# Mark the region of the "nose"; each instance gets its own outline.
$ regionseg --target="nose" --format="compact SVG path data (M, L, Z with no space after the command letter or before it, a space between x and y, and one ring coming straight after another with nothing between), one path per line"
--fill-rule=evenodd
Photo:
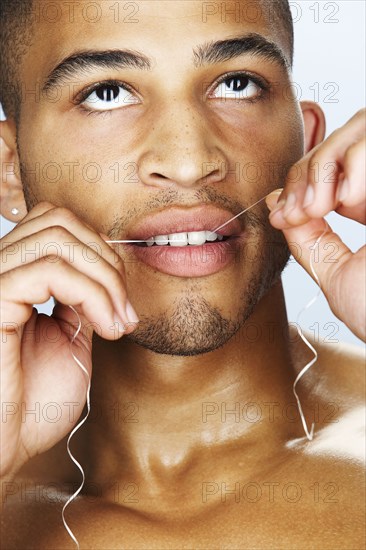
M146 185L161 188L174 186L185 188L193 188L200 185L217 183L225 178L228 161L225 154L217 142L217 134L209 124L208 117L191 106L176 105L173 109L171 105L169 107L155 116L154 122L144 143L144 148L138 160L138 174L141 182Z

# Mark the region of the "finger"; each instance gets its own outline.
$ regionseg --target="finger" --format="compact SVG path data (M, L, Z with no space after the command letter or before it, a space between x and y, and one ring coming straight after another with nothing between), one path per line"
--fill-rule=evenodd
M337 198L344 206L349 207L357 206L361 203L365 203L365 163L366 137L364 139L351 145L345 152L343 163L344 175L344 180L337 193Z
M44 303L53 295L60 303L79 307L83 321L87 320L91 323L95 323L99 326L104 338L109 339L116 339L116 325L119 330L121 336L125 322L117 313L109 293L103 285L80 272L62 259L56 264L49 263L46 258L42 258L38 261L23 265L7 272L1 277L2 297L1 307L2 323L2 329L8 325L22 328L31 316L33 303Z
M307 168L304 167L302 178L302 182L306 182L306 190L303 205L310 217L322 217L335 208L336 204L339 200L341 185L348 175L345 164L347 152L353 145L364 141L365 130L366 126L365 121L365 108L357 113L343 126L335 131L321 144L316 148L310 158Z
M365 256L366 248L361 248L357 253L352 253L339 237L323 219L314 219L302 226L291 227L283 231L293 256L321 288L333 313L347 325L353 333L361 339L365 339L365 317L366 307L364 303L365 296L363 292L359 290L364 288L366 260Z
M30 221L40 216L49 211L54 209L61 208L48 201L41 201L30 210L24 218L18 222L16 227L14 230L18 227L26 224ZM83 220L83 223L93 231L93 227Z
M0 255L3 274L21 265L24 265L43 258L50 263L56 264L61 260L73 265L77 270L98 282L106 288L114 305L116 311L125 322L137 321L137 316L135 319L129 318L126 310L127 302L125 279L125 274L118 271L93 249L78 240L63 227L56 226L45 229L33 235L26 237L20 242L3 249ZM71 242L72 247L68 246Z
M28 236L50 227L58 226L66 228L72 234L81 242L85 243L89 246L92 244L100 250L100 255L104 258L119 271L124 274L124 265L121 258L102 238L93 228L80 219L69 209L58 207L49 207L49 203L41 203L32 210L33 217L30 216L26 223L24 220L19 224L1 241L0 248L8 247L10 244L14 244ZM64 242L64 244L71 246L74 239Z
M29 221L43 214L49 210L54 209L56 206L52 203L48 201L42 201L38 203L17 223L17 227L18 227L25 224Z
M293 256L296 260L322 289L330 304L334 303L333 299L334 295L334 288L335 280L347 262L354 256L350 250L324 219L313 219L308 222L300 226L288 226L282 230Z
M359 203L364 200L364 187L365 169L364 165L365 131L365 109L358 113L344 126L336 131L321 144L317 146L291 168L285 181L284 190L278 200L286 200L284 207L284 217L289 224L300 225L312 218L321 218L331 211L336 210L343 205L356 207L355 219L359 220ZM340 199L341 195L344 203ZM350 181L352 177L352 186Z

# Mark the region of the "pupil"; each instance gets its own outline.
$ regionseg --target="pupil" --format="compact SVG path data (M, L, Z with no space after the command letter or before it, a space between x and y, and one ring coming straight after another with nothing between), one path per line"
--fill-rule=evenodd
M248 77L234 77L229 80L230 84L230 88L234 91L242 91L247 87L248 83Z
M119 87L114 85L111 85L107 87L109 88L103 87L105 88L99 88L96 92L99 99L110 102L110 101L115 100L118 95L119 91Z

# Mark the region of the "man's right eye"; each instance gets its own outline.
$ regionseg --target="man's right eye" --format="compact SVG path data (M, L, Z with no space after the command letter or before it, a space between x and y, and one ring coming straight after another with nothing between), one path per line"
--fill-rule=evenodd
M105 83L103 84L99 84L88 90L84 93L83 97L78 103L90 111L109 111L133 104L135 104L139 102L138 98L133 95L124 85L120 84Z

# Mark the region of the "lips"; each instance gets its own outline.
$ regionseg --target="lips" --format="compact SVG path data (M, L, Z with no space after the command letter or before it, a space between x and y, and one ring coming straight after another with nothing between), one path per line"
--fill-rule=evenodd
M204 205L197 207L184 208L180 207L172 207L164 211L158 212L140 221L136 222L126 235L126 240L139 240L146 241L152 237L177 233L189 233L195 231L213 231L221 225L227 224L214 232L223 236L224 240L213 242L207 242L202 245L175 246L167 245L143 247L133 244L126 245L138 261L159 272L178 277L200 277L214 274L233 264L237 259L245 233L242 227L242 221L238 218L231 220L233 213L218 207Z
M217 207L204 205L203 206L191 208L172 207L165 211L155 213L135 224L126 237L129 240L145 240L160 235L165 235L182 232L205 231L213 231L233 217L232 213ZM241 222L237 217L216 232L219 234L228 237L242 234Z

